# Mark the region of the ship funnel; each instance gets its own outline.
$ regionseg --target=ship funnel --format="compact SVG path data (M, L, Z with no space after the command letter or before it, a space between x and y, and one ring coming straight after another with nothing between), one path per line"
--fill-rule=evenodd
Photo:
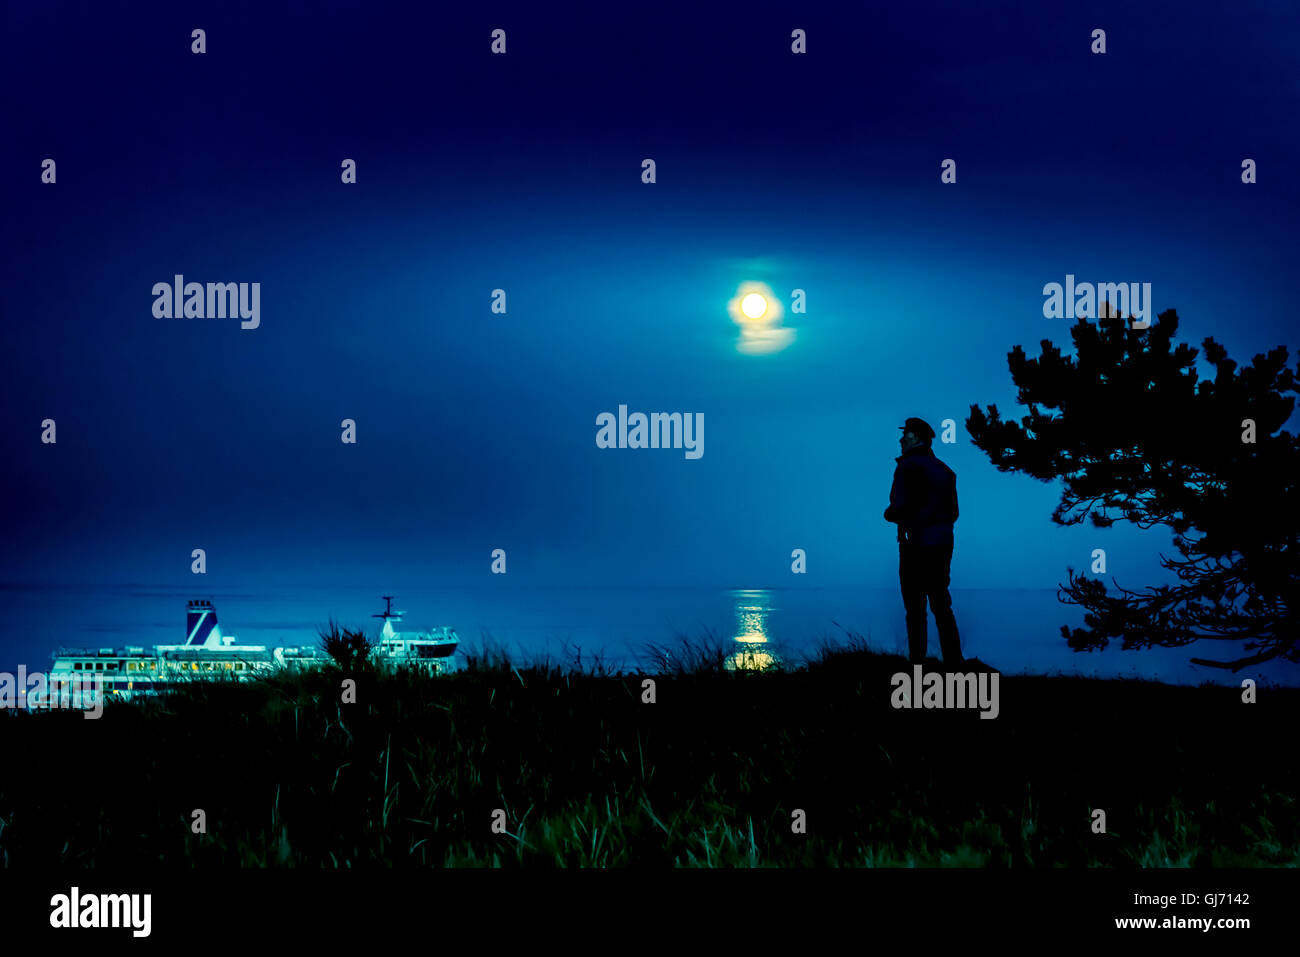
M188 603L187 614L187 639L185 643L187 647L219 648L223 642L215 609L210 601L193 600Z

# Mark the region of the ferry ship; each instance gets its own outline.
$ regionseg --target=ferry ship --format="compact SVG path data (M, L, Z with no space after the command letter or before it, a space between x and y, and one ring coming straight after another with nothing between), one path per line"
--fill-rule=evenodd
M235 636L222 633L212 601L191 599L187 604L186 640L181 644L156 646L150 651L139 645L120 648L61 648L55 651L44 694L27 693L29 708L67 707L76 708L91 707L95 697L102 693L105 700L123 700L159 694L183 683L199 680L248 680L280 672L319 667L331 661L322 648L311 646L273 647L240 643ZM405 613L391 609L392 596L382 596L386 602L385 612L372 616L383 620L371 658L378 667L389 670L408 668L430 675L448 674L460 669L455 653L460 642L453 628L445 627L415 632L398 632L392 627Z

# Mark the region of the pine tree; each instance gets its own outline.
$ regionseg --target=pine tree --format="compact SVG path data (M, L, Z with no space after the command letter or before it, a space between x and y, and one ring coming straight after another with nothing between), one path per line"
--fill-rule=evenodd
M1100 529L1125 520L1144 528L1170 527L1180 558L1160 557L1181 582L1133 591L1116 584L1112 595L1102 581L1068 570L1069 582L1057 590L1062 601L1086 608L1085 629L1060 629L1073 650L1103 649L1111 639L1122 639L1123 649L1181 646L1204 640L1243 642L1246 655L1227 662L1193 658L1194 663L1236 670L1270 659L1300 660L1300 549L1296 549L1300 520L1300 440L1283 429L1294 408L1300 369L1288 369L1288 349L1279 345L1241 370L1212 337L1203 341L1204 357L1216 370L1213 378L1200 379L1196 368L1197 350L1184 343L1170 349L1178 327L1177 313L1169 309L1147 330L1132 330L1128 321L1077 322L1071 330L1076 355L1070 358L1045 339L1039 359L1028 359L1019 345L1007 357L1019 402L1030 410L1018 423L1002 420L995 404L985 413L974 404L966 424L974 442L1001 471L1019 471L1045 481L1063 480L1065 488L1052 517L1055 524L1072 525L1089 518Z

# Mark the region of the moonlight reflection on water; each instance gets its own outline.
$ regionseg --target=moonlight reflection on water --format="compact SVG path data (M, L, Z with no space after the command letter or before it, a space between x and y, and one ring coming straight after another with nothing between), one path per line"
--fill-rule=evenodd
M734 604L735 620L734 651L724 660L724 666L729 670L762 670L776 665L779 659L769 647L768 619L771 612L771 596L769 592L761 590L735 590L731 594Z

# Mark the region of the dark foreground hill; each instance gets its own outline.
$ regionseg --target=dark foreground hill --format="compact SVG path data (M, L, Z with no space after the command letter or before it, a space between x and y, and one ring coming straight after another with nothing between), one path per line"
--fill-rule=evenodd
M147 706L110 706L97 721L75 712L12 716L0 721L0 856L9 867L107 865L388 866L1107 866L1294 866L1300 862L1300 777L1292 748L1300 691L1262 689L1257 704L1244 704L1238 689L1173 687L1134 681L1039 677L1001 677L997 718L981 720L978 710L895 709L891 675L911 670L900 658L841 649L800 670L755 674L704 666L656 675L617 676L495 663L439 680L369 673L358 676L357 704L340 703L341 672L324 672L254 685L204 685ZM191 830L198 809L204 811L206 834ZM1105 833L1094 833L1095 810L1105 813ZM644 702L646 679L654 680L655 703Z

